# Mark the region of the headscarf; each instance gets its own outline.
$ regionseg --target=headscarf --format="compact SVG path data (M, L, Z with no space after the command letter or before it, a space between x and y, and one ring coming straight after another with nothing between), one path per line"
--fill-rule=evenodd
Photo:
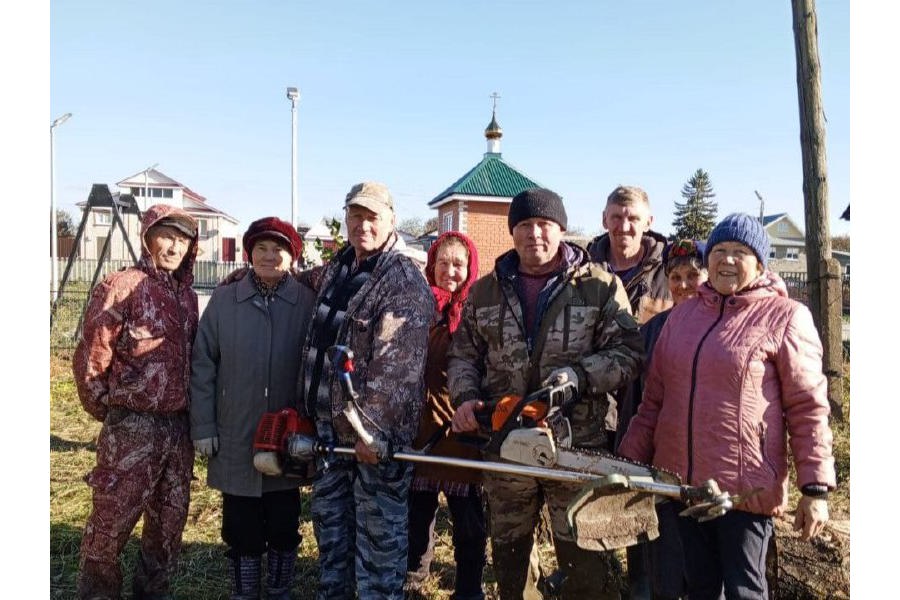
M427 280L430 286L436 301L438 311L446 316L449 330L452 334L456 330L461 319L462 307L472 285L478 277L478 254L474 243L471 238L462 233L454 231L449 231L440 235L431 246L428 251L428 256L425 271ZM468 251L468 275L466 279L455 292L451 293L438 286L435 277L435 266L438 250L448 238L456 238L461 241Z
M688 261L696 260L696 265L705 266L705 258L707 245L704 241L685 238L667 244L663 250L662 257L665 272L668 276L672 268L671 262L674 259L682 258Z

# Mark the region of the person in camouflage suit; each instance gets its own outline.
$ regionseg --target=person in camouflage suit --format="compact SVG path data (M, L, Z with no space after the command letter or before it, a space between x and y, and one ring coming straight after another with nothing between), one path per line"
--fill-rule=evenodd
M197 246L196 221L183 210L167 205L152 205L145 213L141 225L142 255L137 265L109 275L93 289L84 317L83 330L73 357L73 371L79 397L86 411L103 423L97 442L97 465L85 479L92 490L93 506L82 537L77 594L81 599L117 599L121 597L122 575L118 559L138 519L143 515L143 535L133 582L135 599L170 599L169 583L176 564L188 509L193 456L188 419L191 351L198 322L198 299L191 286Z
M321 600L363 598L402 599L407 563L408 494L412 476L411 465L379 457L360 440L342 412L347 399L328 357L328 348L336 344L348 346L355 354L354 384L364 425L380 442L394 448L409 445L415 436L425 395L424 372L429 328L435 309L433 296L418 266L405 253L405 245L395 231L392 195L382 183L367 182L355 185L346 197L345 206L349 245L336 254L323 273L308 339L303 351L299 385L304 413L315 421L318 437L326 444L356 447L356 460L324 456L318 462L312 489L311 515L319 550L320 577L317 598Z
M453 431L472 431L478 427L474 412L506 395L524 396L549 383L573 381L581 394L570 413L574 447L604 449L608 442L603 420L608 407L608 393L637 377L642 363L642 342L620 279L592 263L582 249L561 240L568 220L560 196L549 190L534 187L519 194L511 202L507 220L515 248L497 258L494 271L474 284L463 312L463 319L451 344L448 377L454 407ZM594 552L578 548L566 524L565 511L579 489L577 485L485 472L484 483L490 514L493 564L501 600L541 598L529 564L542 503L547 502L558 563L563 574L562 598L619 598L614 557L610 552Z

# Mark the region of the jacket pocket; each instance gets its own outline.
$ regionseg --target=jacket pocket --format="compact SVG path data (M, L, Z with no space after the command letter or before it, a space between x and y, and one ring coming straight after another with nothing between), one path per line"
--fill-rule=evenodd
M767 424L764 422L759 422L758 429L761 457L762 463L769 469L773 477L778 478L777 470L771 460L767 448Z
M371 351L372 341L374 333L373 329L375 325L372 318L367 318L351 317L348 329L347 343L353 347L355 356L358 360L363 360L367 363L371 358Z
M166 331L164 324L157 322L139 321L127 325L125 333L128 347L132 356L136 357L140 357L156 350L165 343Z

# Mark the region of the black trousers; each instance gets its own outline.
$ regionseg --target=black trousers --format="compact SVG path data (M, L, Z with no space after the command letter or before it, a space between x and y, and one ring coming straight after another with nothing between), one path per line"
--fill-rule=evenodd
M263 493L261 497L248 497L223 494L222 540L230 547L225 555L235 559L242 556L260 556L269 548L280 551L291 551L297 548L301 539L299 532L300 500L299 488Z
M486 561L486 541L487 535L482 498L473 484L467 497L446 496L453 527L452 537L456 567L456 574L454 600L483 599L482 576ZM438 493L413 491L409 495L409 525L408 582L419 583L428 576L434 552L434 531L438 502Z
M688 588L688 595L691 600L754 600L768 598L768 587L766 577L766 555L774 529L772 517L733 510L723 516L701 523L691 517L678 517L678 527L683 548Z

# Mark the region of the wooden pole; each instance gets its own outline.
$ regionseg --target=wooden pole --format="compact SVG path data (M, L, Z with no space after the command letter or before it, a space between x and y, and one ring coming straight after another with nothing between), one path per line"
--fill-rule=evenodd
M821 96L821 75L817 42L817 21L814 0L792 0L803 171L803 186L805 213L807 267L810 308L823 345L823 368L828 380L828 395L833 418L842 420L843 370L842 361L840 267L831 256L831 243L828 216L828 193L825 137L825 119Z

